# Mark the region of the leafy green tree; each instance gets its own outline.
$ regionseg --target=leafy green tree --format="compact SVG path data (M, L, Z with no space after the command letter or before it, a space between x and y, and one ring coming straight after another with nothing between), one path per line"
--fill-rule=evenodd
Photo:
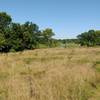
M52 36L54 36L55 35L52 29L48 28L46 28L46 29L42 31L42 34L44 38L45 43L49 46L47 47L51 47L52 45Z
M100 45L100 30L96 31L95 32L96 39L95 42L96 45Z
M5 52L8 51L8 46L6 40L6 36L5 38L6 33L9 33L7 31L10 24L12 20L10 16L11 15L6 14L8 13L2 12L0 14L0 51L3 52L1 51Z
M10 51L14 50L17 51L21 51L27 49L31 49L36 48L36 47L38 43L37 39L39 30L37 29L39 29L37 25L32 23L33 22L26 22L26 23L21 25L17 23L13 23L10 25L10 29L8 33L7 35L6 33L6 39L8 44L6 45L10 45L9 46L11 50Z
M87 32L85 32L77 36L77 38L79 39L79 43L81 44L81 46L87 45L85 46L96 46L94 45L100 44L100 35L99 31L90 30Z
M29 49L37 48L37 47L39 40L39 27L35 24L34 24L31 22L26 22L26 23L22 25L23 41L23 44L24 48Z
M0 15L0 29L4 29L5 28L10 24L12 20L10 16L11 15L9 15L5 12L1 12Z
M8 48L12 50L19 51L24 50L24 47L23 49L21 43L22 45L22 36L23 38L21 26L19 23L12 23L10 26L10 30L7 31L9 31L6 35L6 40L8 44L8 46L11 48Z
M46 44L50 47L55 44L54 43L54 42L56 43L54 39L52 39L52 37L54 34L52 30L53 29L48 28L46 29L42 32L40 31L38 26L35 24L31 22L25 22L24 24L14 23L12 22L12 18L7 13L3 12L1 12L0 15L0 52L18 51L24 50L27 49L32 49L39 48L39 44L41 43L45 43Z
M2 51L2 49L3 49L6 42L5 43L5 39L3 35L3 34L0 33L0 51Z

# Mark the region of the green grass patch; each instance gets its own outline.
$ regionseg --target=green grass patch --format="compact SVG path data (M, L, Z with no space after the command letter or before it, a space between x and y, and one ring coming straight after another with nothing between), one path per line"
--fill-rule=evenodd
M8 72L0 72L0 80L3 80L8 78L9 74Z
M94 65L95 69L99 72L100 72L100 61L96 61Z
M96 64L100 64L100 61L96 61Z

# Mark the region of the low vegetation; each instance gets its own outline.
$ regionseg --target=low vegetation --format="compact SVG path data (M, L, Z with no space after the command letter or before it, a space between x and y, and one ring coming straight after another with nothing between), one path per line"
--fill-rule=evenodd
M50 49L42 49L32 50L14 53L4 53L0 54L0 100L99 100L100 98L100 48L69 48L65 49L61 48L57 48L53 49L54 48Z

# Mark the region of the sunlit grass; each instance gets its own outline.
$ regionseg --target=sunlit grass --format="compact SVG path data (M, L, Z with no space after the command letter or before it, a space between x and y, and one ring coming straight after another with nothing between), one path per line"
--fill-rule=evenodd
M67 49L60 48L57 48L53 49L40 49L27 51L15 53L1 54L0 55L0 100L93 100L91 99L93 95L94 94L96 94L92 91L96 90L99 83L100 77L99 68L100 70L100 48L65 48Z

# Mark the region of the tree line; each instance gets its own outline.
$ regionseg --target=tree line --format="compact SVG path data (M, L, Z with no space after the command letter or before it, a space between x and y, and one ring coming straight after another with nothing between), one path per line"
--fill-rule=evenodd
M87 47L92 46L100 46L100 30L95 30L97 31L93 30L88 30L90 31L82 33L76 37L78 38L78 39L81 46L89 46Z
M99 45L100 47L100 31L91 30L87 32L82 33L76 37L78 38L76 39L54 39L53 37L55 34L51 28L47 28L43 30L40 30L38 25L34 23L28 21L23 24L17 23L12 22L12 19L10 15L9 15L5 12L0 12L0 52L21 51L28 49L32 49L41 48L42 46L49 47L53 47L60 46L62 44L74 42L74 43L79 44L82 46L86 45L87 46L94 46Z
M100 46L100 30L89 30L88 32L84 32L78 35L76 39L62 39L58 40L65 44L65 43L69 44L67 43L72 43L79 44L81 46L93 47L94 46Z
M39 30L39 26L38 25L28 21L28 22L23 23L25 24L16 23L12 22L12 20L11 16L4 12L1 12L0 15L0 52L18 51L21 51L27 49L32 49L39 48L39 45L40 43L45 45L49 47L53 46L51 45L55 43L55 39L54 39L51 37L55 35L52 29L51 28L47 28L44 30Z

